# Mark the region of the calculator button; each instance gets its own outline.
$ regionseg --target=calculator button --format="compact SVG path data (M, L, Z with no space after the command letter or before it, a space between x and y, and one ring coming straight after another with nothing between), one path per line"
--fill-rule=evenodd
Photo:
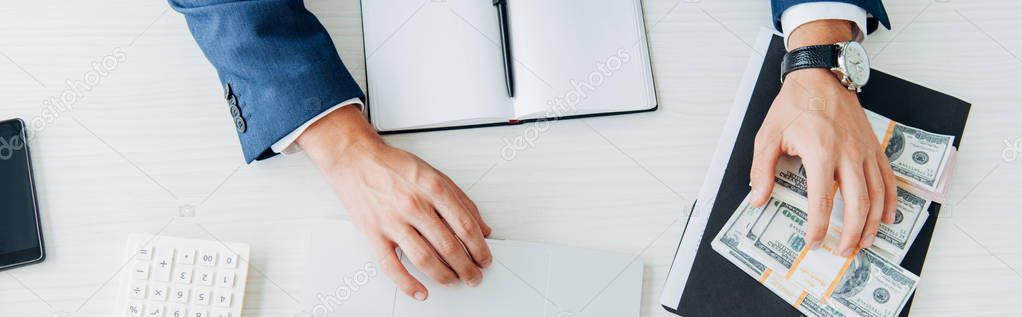
M127 312L126 316L133 317L139 317L143 316L144 312L143 311L143 305L140 303L130 303L127 307L126 312Z
M238 257L236 254L230 253L225 253L222 260L219 266L226 268L235 268L237 265Z
M168 297L168 291L167 287L163 287L156 286L152 287L151 286L150 294L150 298L155 299L161 301L166 301Z
M193 303L201 305L209 305L211 301L211 294L210 290L204 290L196 290L193 299Z
M180 284L190 284L192 280L192 269L176 269L173 275L173 282Z
M228 291L222 291L218 290L213 298L214 302L213 301L214 306L223 307L230 307L232 299L232 293Z
M223 309L214 309L211 314L210 317L230 317L230 316L229 312Z
M217 286L223 288L230 288L234 286L235 276L235 272L231 271L222 271L218 273Z
M177 260L180 264L189 265L194 265L195 261L195 256L196 252L195 249L183 249L178 252L177 256Z
M192 310L191 308L191 313L190 317L209 317L208 312L207 310L203 309L197 309L193 308Z
M147 292L147 285L143 283L137 283L133 284L129 290L129 296L136 299L145 299Z
M170 317L188 317L187 311L185 307L178 306L170 308L167 312L167 316Z
M136 251L136 258L140 260L150 260L152 257L153 247L150 245L146 246L139 247Z
M203 250L205 251L200 251L200 256L199 261L200 265L205 266L215 266L217 261L217 253L214 251Z
M189 298L190 293L190 289L182 287L175 287L170 295L172 301L179 303L187 303Z
M207 286L212 286L214 283L214 276L213 271L204 269L200 269L196 271L195 280L196 278L196 283Z
M171 276L173 259L174 250L169 248L159 248L155 251L154 260L152 264L153 278L154 280L168 282Z
M150 273L150 268L148 263L142 262L136 262L132 274L135 280L148 280Z
M146 311L145 316L150 317L164 317L164 308L162 305L154 304L150 304L146 306Z

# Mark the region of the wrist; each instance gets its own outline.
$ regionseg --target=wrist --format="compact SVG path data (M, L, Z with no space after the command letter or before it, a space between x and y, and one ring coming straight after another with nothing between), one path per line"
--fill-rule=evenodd
M827 95L840 94L846 94L855 95L854 91L849 90L842 84L840 80L831 70L823 68L806 68L790 72L786 77L784 85L792 84L802 89L813 91L817 93L822 93Z
M382 139L364 117L357 107L342 107L319 119L297 138L296 142L310 157L314 161L322 167L325 163L329 163L338 159L343 160L343 157L353 155L362 149L383 143Z
M791 50L805 46L834 44L853 40L857 38L858 29L853 22L845 20L837 20L829 19L827 20L818 20L803 24L790 33L788 40L788 49Z

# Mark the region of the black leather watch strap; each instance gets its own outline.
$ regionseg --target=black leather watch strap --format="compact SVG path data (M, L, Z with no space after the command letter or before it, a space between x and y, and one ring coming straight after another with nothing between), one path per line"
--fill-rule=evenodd
M838 67L837 58L838 58L837 45L812 45L798 48L786 53L783 58L781 67L782 71L781 78L782 83L788 73L797 70L808 68L824 68L828 69Z

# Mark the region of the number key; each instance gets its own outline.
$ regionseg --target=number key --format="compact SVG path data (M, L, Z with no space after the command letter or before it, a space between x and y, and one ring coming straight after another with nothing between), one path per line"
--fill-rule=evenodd
M231 271L222 271L218 273L217 286L219 287L226 288L230 288L234 287L235 276L235 272Z
M209 305L211 300L211 294L210 290L196 290L194 295L193 302L194 303L202 305Z
M178 268L180 269L175 270L174 276L173 278L175 283L180 284L190 284L192 281L192 269L182 269Z
M200 252L200 256L199 261L200 265L205 266L215 266L217 261L217 253L214 251L204 250Z
M198 283L202 285L208 286L212 286L214 282L214 273L210 270L200 269L196 271L196 275L195 277Z
M178 306L171 308L168 312L168 316L171 317L188 317L186 308L184 307Z
M173 301L179 303L187 303L189 298L190 292L188 288L179 287L175 287L171 296Z
M218 290L215 294L213 301L213 305L220 307L230 307L232 299L232 293L229 291L222 291Z
M230 253L225 253L221 262L220 265L225 268L235 268L237 265L238 260L238 256L236 254Z

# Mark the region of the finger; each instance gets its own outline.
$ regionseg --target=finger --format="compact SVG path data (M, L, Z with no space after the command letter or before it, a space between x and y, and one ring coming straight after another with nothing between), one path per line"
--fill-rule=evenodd
M757 135L754 147L754 152L752 164L750 171L750 180L752 187L751 198L751 202L754 207L762 207L768 200L774 184L774 173L779 155L781 154L779 137L773 136L769 131L761 131Z
M423 302L428 296L428 290L424 285L411 275L401 262L396 252L394 243L389 241L382 237L369 239L372 250L379 263L382 270L396 285L405 294L410 297Z
M435 252L433 248L420 234L417 230L410 226L402 226L395 235L394 238L398 245L412 264L434 280L445 285L451 285L456 283L458 279L454 271L449 268L439 257Z
M470 286L474 286L478 285L482 278L482 273L460 240L453 234L448 226L439 216L436 216L416 224L417 229L430 243L435 251L441 258L457 275L466 284Z
M889 224L894 224L896 210L898 205L897 181L887 158L881 150L876 152L878 167L880 171L885 188L884 211L882 221Z
M863 232L870 206L870 199L864 176L862 161L845 159L838 168L838 177L845 208L841 238L837 250L839 255L846 257L851 255L854 248L858 245Z
M871 246L875 240L884 211L886 188L876 159L867 158L863 166L864 175L870 202L867 219L858 245L863 248Z
M436 210L456 236L464 245L475 264L479 267L486 268L492 263L492 256L485 239L480 221L467 206L457 197L465 195L454 183L445 182L441 187L431 193Z
M834 168L829 157L820 157L803 161L806 167L807 181L807 191L809 207L806 237L810 249L818 249L827 234L830 216L833 205L834 185Z
M478 224L479 224L484 237L489 237L492 232L492 228L484 221L476 205L467 195L464 191L460 190L457 186L448 176L441 174L456 190L454 191L458 199L464 208L469 210L476 219Z

